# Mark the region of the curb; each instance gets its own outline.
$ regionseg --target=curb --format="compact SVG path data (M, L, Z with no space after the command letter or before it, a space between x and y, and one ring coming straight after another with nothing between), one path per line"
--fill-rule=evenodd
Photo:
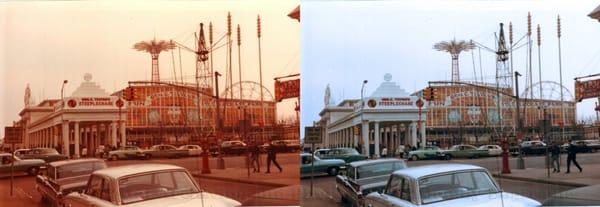
M249 184L256 185L260 185L274 187L284 187L289 186L285 184L269 182L252 180L242 179L231 178L214 176L203 174L192 173L192 176L199 178L203 178L210 179L225 181L235 182Z
M535 178L530 178L514 176L499 174L493 174L494 177L506 179L517 180L521 181L534 182L541 183L558 185L574 187L582 187L589 186L586 184L576 183L572 182L560 181L551 180Z

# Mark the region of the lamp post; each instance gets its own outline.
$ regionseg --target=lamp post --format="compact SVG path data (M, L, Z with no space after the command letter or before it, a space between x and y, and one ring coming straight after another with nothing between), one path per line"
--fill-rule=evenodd
M520 108L520 102L518 82L518 77L522 75L518 72L516 70L514 74L515 76L515 89L516 93L515 94L516 98L517 122L517 137L516 135L517 140L521 140L523 135L522 128L522 124ZM519 148L519 152L517 162L517 168L520 169L525 169L524 159L523 161L521 146L519 142L517 142ZM507 163L507 169L508 167L508 161L506 161ZM508 157L504 159L508 160Z
M64 104L65 106L64 97L64 88L65 86L68 82L68 80L63 80L63 82L61 88L61 112L61 125L64 124L64 115L63 117L64 111ZM64 153L68 151L64 148L67 147L69 146L64 146L65 144L63 141L62 153ZM62 137L66 136L64 135L66 134L62 134ZM69 156L68 154L67 156ZM63 139L64 141L64 138Z
M363 117L364 103L364 90L365 86L368 82L368 80L363 80L361 88L361 128L362 128L363 123L364 121ZM361 136L361 140L363 143L363 147L362 149L364 154L368 155L369 157L367 148L370 147L368 141L366 142L368 143L364 143L364 137ZM363 130L365 129L361 129L361 133L363 136L364 134Z

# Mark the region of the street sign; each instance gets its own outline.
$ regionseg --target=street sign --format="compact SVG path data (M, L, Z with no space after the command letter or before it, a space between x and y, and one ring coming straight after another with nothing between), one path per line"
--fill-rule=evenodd
M276 80L275 83L275 97L276 101L280 102L284 99L300 97L300 79L295 79L293 80L282 81Z
M4 143L9 144L23 143L21 142L23 141L22 138L23 128L21 127L5 127L5 134Z
M575 97L578 102L580 102L584 99L591 98L600 97L600 79L595 79L597 80L579 81L575 81Z
M305 127L305 136L304 143L307 144L322 143L322 139L321 132L322 128L320 127Z

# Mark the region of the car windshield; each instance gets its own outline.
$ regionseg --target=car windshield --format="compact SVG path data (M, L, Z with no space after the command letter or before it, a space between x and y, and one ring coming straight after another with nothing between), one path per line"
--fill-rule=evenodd
M91 173L94 171L99 169L103 169L107 167L105 163L103 162L97 161L95 162L86 162L70 164L65 165L57 167L54 171L53 169L52 172L56 172L56 179L66 178L92 174Z
M38 153L37 151L36 154L60 154L57 151L57 150L50 148L43 148L41 149L37 149Z
M419 190L421 195L421 199L424 204L448 200L463 197L485 194L495 193L499 192L495 184L491 179L488 173L484 171L469 171L467 172L459 172L422 178L419 181Z
M359 155L358 151L356 149L348 148L344 148L340 150L341 153L339 154L352 155Z
M379 163L362 166L361 166L357 168L356 179L366 178L384 175L389 175L393 172L400 169L406 168L406 164L404 162L398 161L396 162L389 162Z
M171 171L167 172L156 172L148 174L138 175L123 178L119 179L119 190L122 202L125 204L165 197L194 193L198 193L199 189L195 185L189 175L183 171Z

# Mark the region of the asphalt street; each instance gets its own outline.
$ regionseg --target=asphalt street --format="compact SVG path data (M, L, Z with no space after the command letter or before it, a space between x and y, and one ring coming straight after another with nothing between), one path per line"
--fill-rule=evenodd
M335 187L335 176L319 176L314 178L313 189L313 195L311 196L310 191L311 181L310 177L303 178L301 182L302 188L302 205L307 206L341 206L341 199ZM496 178L496 180L504 191L519 194L536 200L542 202L553 194L575 188L573 187L549 184ZM477 165L484 167L493 172L497 172L501 167L501 157L488 157L490 158L468 159L438 160L431 160L409 161L407 166L418 166L442 163L461 163ZM584 169L586 164L591 164L600 163L600 153L589 153L587 154L578 154L577 158ZM541 156L528 156L524 158L526 168L545 168L545 157ZM509 162L512 169L516 168L517 157L511 157ZM562 155L561 160L563 167L566 162L566 155Z
M42 206L40 194L35 189L35 176L15 176L13 188L13 196L10 196L10 177L0 177L0 202L1 206L12 206L27 207ZM228 197L232 198L241 202L258 193L265 192L275 189L274 187L230 181L202 178L195 178L201 188L207 192L219 194ZM191 171L200 169L201 158L197 157L188 157L190 158L170 159L134 160L129 160L107 161L109 167L143 163L153 163L174 164L185 168ZM244 167L246 162L245 157L239 156L231 156L229 157L224 157L226 167L231 168L240 168ZM299 159L297 153L288 153L286 154L279 154L277 158L280 164L297 163ZM216 158L210 158L211 167L216 166ZM262 155L261 159L266 159L266 155Z

